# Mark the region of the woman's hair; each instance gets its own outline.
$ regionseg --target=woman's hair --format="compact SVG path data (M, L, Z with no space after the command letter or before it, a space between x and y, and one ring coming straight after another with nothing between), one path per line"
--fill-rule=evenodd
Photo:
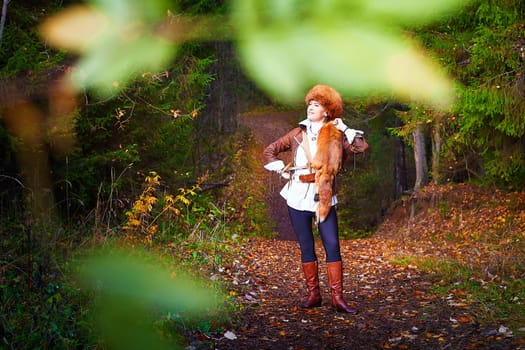
M328 116L328 120L333 120L333 119L341 117L343 112L343 104L342 99L339 93L334 89L328 86L324 85L316 85L305 95L305 103L308 105L310 101L314 100L318 102L326 109Z

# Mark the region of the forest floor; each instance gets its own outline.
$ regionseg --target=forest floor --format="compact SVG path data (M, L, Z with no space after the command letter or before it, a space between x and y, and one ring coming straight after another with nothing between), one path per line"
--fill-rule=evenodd
M215 349L459 349L525 349L524 341L525 321L516 329L495 319L488 322L481 316L490 306L477 303L461 288L460 281L443 293L437 293L435 289L448 284L434 273L426 272L406 257L417 257L431 259L453 259L480 271L480 275L463 276L484 285L484 280L501 278L502 274L512 274L512 266L523 266L523 245L505 245L505 240L522 237L525 230L525 193L482 192L474 187L460 185L455 187L429 187L420 194L420 198L411 198L398 207L371 238L341 240L344 269L344 296L347 302L359 310L357 315L338 313L331 307L322 244L317 241L321 289L323 300L322 306L314 309L302 309L297 306L305 296L304 280L300 266L300 253L288 220L285 206L279 195L279 187L270 188L266 199L278 232L277 239L250 239L239 248L238 258L228 271L243 306L241 326L214 342ZM262 147L281 135L296 121L297 114L277 113L251 116L240 120L241 124L251 128ZM501 232L504 227L507 234L495 243L475 239L481 232ZM513 278L523 279L523 274Z

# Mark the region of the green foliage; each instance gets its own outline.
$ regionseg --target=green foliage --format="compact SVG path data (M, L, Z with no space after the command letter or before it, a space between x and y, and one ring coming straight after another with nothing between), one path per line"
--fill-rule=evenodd
M57 227L47 227L43 228L29 227L19 221L1 219L0 224L0 264L2 268L0 276L0 329L2 329L2 347L16 349L37 349L50 348L57 349L88 348L97 343L96 334L92 326L92 299L90 294L63 276L71 269L65 257L70 255L71 243L75 238L71 232L64 231ZM45 230L46 244L38 245L34 240L36 230Z
M459 123L459 133L462 135L478 135L472 140L464 140L468 142L472 141L476 147L482 147L490 143L490 139L495 132L486 127L489 126L496 127L497 119L501 119L503 115L504 103L503 96L495 89L490 90L484 89L465 89L461 97L461 107Z
M213 60L209 55L203 58L192 56L193 48L188 48L185 55L177 60L164 72L155 74L149 73L135 79L133 84L129 86L113 99L100 101L90 95L91 102L83 107L75 123L77 145L73 153L54 160L54 175L57 182L58 197L70 204L75 211L91 209L98 200L105 198L112 200L127 200L137 187L137 179L129 169L139 173L148 169L154 169L165 178L172 179L168 185L188 179L195 168L193 159L197 158L193 142L199 142L193 137L195 130L195 121L202 106L207 85L213 80L206 70ZM116 190L122 198L109 198Z
M501 186L507 186L513 188L523 188L525 185L525 156L522 150L516 149L515 148L513 153L509 153L504 151L495 151L489 154L485 158L485 169L487 174L494 183Z
M457 98L449 115L443 115L427 109L427 116L433 127L439 129L442 141L440 169L435 169L449 179L464 180L468 177L504 186L522 187L523 161L522 140L525 135L525 105L522 98L524 89L523 78L523 4L519 1L499 1L477 0L461 10L458 16L448 16L439 23L428 28L420 28L417 34L425 44L446 66L448 71L458 79ZM469 175L456 177L452 174L462 172Z
M5 277L15 279L1 284L2 296L1 308L2 314L1 324L3 331L3 345L12 348L60 348L64 349L91 346L96 343L95 334L90 324L90 312L89 308L91 302L85 293L65 283L49 283L40 289L27 289L23 281L9 273Z
M182 12L193 15L205 14L209 14L211 13L215 14L220 13L224 13L227 8L226 3L217 2L216 0L178 0L176 1L178 9Z
M154 246L148 245L148 252L142 250L140 244L126 245L120 240L116 244L122 248L116 248L110 243L114 240L107 237L103 248L95 246L92 253L82 251L83 257L79 257L73 241L82 239L79 231L72 231L70 236L61 231L54 237L48 236L46 251L27 250L26 238L27 228L20 224L7 225L5 221L1 222L2 252L10 253L0 255L0 261L4 267L0 281L1 312L0 325L4 331L3 343L12 348L87 348L101 346L112 348L142 348L145 341L149 348L173 347L184 342L182 335L188 332L213 332L220 330L232 321L232 314L235 309L231 301L221 298L222 290L220 283L208 280L205 284L186 277L182 269L197 265L202 272L220 266L231 259L230 244L223 239L228 232L222 220L225 214L205 196L199 196L198 202L188 206L185 220L166 220L161 222ZM197 299L200 294L205 301Z
M517 98L517 94L513 92L521 86L515 85L509 89L498 85L491 88L480 87L476 88L464 88L461 92L460 99L455 110L459 116L456 124L455 133L447 142L445 152L454 148L463 152L471 147L473 152L479 156L488 181L495 181L504 185L523 186L523 154L519 140L525 135L525 120L522 116L523 103ZM453 144L458 142L461 146L457 147Z
M0 55L0 76L5 77L9 77L18 75L28 71L35 73L44 69L50 68L56 65L64 58L64 54L50 49L40 39L36 30L37 23L49 13L55 11L57 7L41 8L37 13L33 12L29 17L28 13L30 9L22 3L15 1L10 1L8 8L7 19L3 34ZM30 91L35 87L25 87Z
M380 221L381 207L384 201L384 192L376 190L385 185L381 182L381 178L370 169L364 165L364 159L361 159L356 165L357 170L349 171L338 176L337 182L340 183L338 193L338 210L340 221L340 234L343 239L369 237Z
M270 222L268 212L265 201L260 200L265 197L266 189L266 174L262 172L258 155L260 152L260 147L251 133L240 130L228 141L230 164L223 170L227 174L231 174L232 181L227 188L221 191L221 195L227 198L225 213L231 233L241 237L250 236L265 237L269 238L274 236L272 229L273 223Z
M2 235L2 252L11 252L1 256L2 268L1 284L2 308L1 327L4 332L3 345L14 348L89 348L102 346L98 331L93 329L94 296L81 291L69 277L62 274L67 263L62 260L81 243L85 245L93 235L100 238L103 233L116 231L123 220L123 212L130 208L135 193L139 191L143 169L156 169L170 180L164 188L179 188L183 182L191 181L200 175L194 172L196 162L200 157L194 144L195 121L203 105L207 86L214 78L206 71L214 59L211 51L195 45L180 46L181 57L175 59L160 72L146 72L133 78L130 84L109 99L101 100L89 90L82 95L83 104L75 121L76 147L67 156L52 154L51 163L58 206L62 208L73 237L62 234L60 242L44 228L32 228L34 234L46 238L46 259L37 257L35 251L41 248L37 242L30 248L25 242L28 228L4 229L7 222L16 224L24 220L23 209L13 207L12 211L17 217L9 220L3 205L0 231ZM209 267L221 263L223 252L229 249L221 240L224 213L215 206L209 196L202 195L185 208L184 221L160 220L157 243L166 245L166 256L184 245L185 240L194 241L194 254L181 253L179 260L182 266ZM178 312L165 308L150 318L153 309L120 307L111 302L115 312L108 316L108 320L122 321L123 338L129 338L129 329L125 325L158 331L162 329L166 338L180 340L183 332L199 329L214 329L229 321L229 310L203 312L198 315ZM37 75L38 71L53 68L51 64L65 55L47 56L46 47L39 41L34 32L35 22L31 19L31 27L25 32L11 30L3 42L7 47L20 45L20 52L10 58L12 67L20 71L2 71L2 75L8 76L32 71L40 87L46 75ZM55 287L30 288L31 280L36 276L51 282ZM26 268L34 262L35 270L51 261L51 266L32 275ZM148 318L133 323L135 315L129 311L147 312ZM13 159L10 143L17 143L6 136L6 152ZM2 175L13 164L3 157ZM2 198L11 201L14 196L7 196L2 190ZM203 152L210 150L206 144L197 149ZM32 93L34 86L28 83L28 96ZM10 11L9 20L17 24L15 18ZM9 10L14 10L17 2L11 2ZM31 101L44 109L40 101ZM207 288L218 293L219 287ZM47 61L36 59L46 55ZM35 57L23 56L26 51ZM33 17L24 12L26 20ZM165 317L168 313L181 316ZM121 57L123 53L110 49ZM36 94L48 93L43 89ZM36 48L24 51L24 47ZM199 244L200 237L205 244Z

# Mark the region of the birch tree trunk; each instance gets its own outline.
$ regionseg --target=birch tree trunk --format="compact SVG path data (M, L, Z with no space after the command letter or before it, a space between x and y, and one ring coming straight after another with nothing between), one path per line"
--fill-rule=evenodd
M416 172L416 179L414 187L415 192L428 183L428 166L426 158L425 142L425 138L422 126L418 125L416 129L413 133L414 149L414 153Z

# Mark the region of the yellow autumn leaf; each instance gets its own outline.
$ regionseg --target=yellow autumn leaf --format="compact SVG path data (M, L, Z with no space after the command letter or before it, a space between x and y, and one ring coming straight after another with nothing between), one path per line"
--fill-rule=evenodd
M165 195L164 200L165 198L166 203L170 204L170 205L175 203L175 201L172 195Z
M157 198L153 196L148 196L150 197L145 198L145 202L151 205L151 204L155 204L156 203L158 199Z
M141 222L139 220L135 219L130 219L128 223L128 225L133 227L137 227L141 225Z
M169 208L168 206L168 210L172 212L173 213L178 216L179 214L180 216L180 210L176 208L170 206Z
M156 234L158 230L158 226L156 225L152 225L147 228L147 234L154 235Z

